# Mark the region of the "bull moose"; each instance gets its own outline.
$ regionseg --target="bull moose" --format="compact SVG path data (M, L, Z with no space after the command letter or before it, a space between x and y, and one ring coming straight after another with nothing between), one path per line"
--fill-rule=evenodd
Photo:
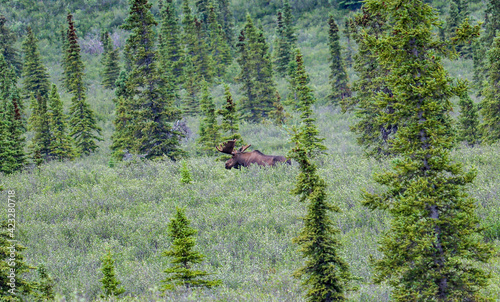
M257 164L263 166L273 166L280 162L284 162L291 165L291 161L283 156L278 156L266 155L261 152L256 150L249 152L245 152L246 149L252 145L246 145L241 147L235 151L234 149L236 138L220 145L216 149L220 152L232 155L232 158L225 162L225 168L228 169L234 168L239 169L240 166L246 167L252 164Z

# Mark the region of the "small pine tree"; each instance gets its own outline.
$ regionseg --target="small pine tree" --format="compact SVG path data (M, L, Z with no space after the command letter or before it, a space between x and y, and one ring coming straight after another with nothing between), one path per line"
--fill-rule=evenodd
M345 293L348 289L348 283L352 278L350 274L348 264L337 254L341 243L338 239L339 230L334 227L333 222L329 216L329 212L340 212L339 208L328 202L326 194L326 182L317 175L317 166L311 160L327 148L321 143L324 139L319 137L319 132L315 124L315 120L312 116L312 106L315 102L311 89L307 84L307 77L300 52L297 50L296 59L297 63L298 97L298 109L301 113L302 124L298 132L296 130L291 142L295 145L289 155L299 163L301 173L297 177L297 182L291 193L300 196L300 202L308 201L307 208L307 215L303 218L304 226L298 237L294 238L294 242L299 244L301 253L306 260L303 266L294 273L295 277L303 279L303 284L307 291L306 296L309 301L346 301Z
M339 41L338 27L332 15L331 14L328 21L329 27L329 43L331 63L330 66L330 77L331 93L328 97L329 103L336 105L340 105L344 103L344 99L351 96L351 90L348 82L349 82L344 62L341 56L341 49Z
M115 83L120 73L119 60L119 49L114 49L113 44L110 38L108 33L105 33L105 37L104 41L108 41L104 44L105 46L105 51L103 54L103 60L102 64L104 65L103 76L102 83L105 88L110 89L115 88Z
M192 116L196 115L200 113L200 106L198 98L199 88L199 82L198 82L193 63L189 55L186 59L185 70L185 78L183 86L186 91L185 97L183 101L183 114L187 116Z
M225 39L228 46L233 47L234 39L234 18L232 13L230 9L230 0L219 0L215 2L218 4L218 11L219 23L222 27L224 34Z
M37 95L37 98L31 97L31 105L32 113L29 120L29 129L33 131L34 133L30 146L30 148L36 163L40 164L44 161L46 162L52 160L51 146L53 142L53 135L50 128L50 120L48 112L47 100L47 96Z
M168 223L168 234L172 241L172 247L163 253L163 255L171 258L172 266L163 272L170 275L163 280L161 289L162 291L173 290L178 286L184 286L188 288L195 287L205 287L209 288L221 285L223 283L219 280L206 280L200 279L209 275L206 271L193 269L193 265L199 264L204 260L205 256L200 253L193 250L196 244L194 235L198 232L190 226L190 222L185 215L185 209L176 207L176 216Z
M101 140L101 128L97 126L97 122L95 118L94 113L86 100L85 89L83 78L84 65L81 59L80 48L73 20L73 16L69 13L67 17L68 25L68 43L65 56L65 63L67 68L64 72L65 82L69 92L73 94L70 109L70 135L73 137L78 154L87 155L95 151L98 147L96 142Z
M2 54L9 67L12 68L16 76L20 76L22 69L22 63L20 55L18 50L14 46L16 42L16 37L12 31L6 26L7 20L4 15L0 15L0 54Z
M272 111L275 98L274 94L276 90L273 75L272 66L268 49L269 49L262 31L255 27L249 14L247 16L247 21L244 28L239 37L237 46L239 54L238 62L241 68L237 81L242 84L241 89L244 95L240 102L244 118L252 122L259 122L264 118L268 117L270 111Z
M288 30L285 26L283 19L282 12L278 10L277 17L277 32L275 42L274 65L278 73L283 76L287 75L290 62L292 58L292 46L286 36Z
M37 268L38 278L36 282L36 296L38 301L54 301L55 297L55 293L54 288L55 285L53 280L47 271L44 265L40 264Z
M215 105L208 89L208 85L206 81L203 81L201 85L202 87L202 92L201 103L200 101L202 115L201 118L199 135L198 144L201 152L206 154L213 155L217 153L215 147L220 143L220 139L219 126L217 122L217 118Z
M238 119L239 121L239 116L236 105L232 97L229 86L230 85L224 84L224 90L225 88L224 97L226 102L223 106L223 108L219 110L219 114L222 118L220 128L223 132L222 137L219 139L222 141L237 139L239 143L244 145L244 142L239 131L239 126Z
M474 103L469 96L467 92L466 92L460 96L459 104L460 108L460 115L458 119L459 123L459 137L461 141L465 141L468 146L472 147L479 143L481 138L479 128L479 118L477 106Z
M49 97L48 116L50 123L50 127L52 134L52 138L50 148L50 154L58 160L72 159L77 156L73 146L73 139L68 135L67 116L63 112L63 104L58 93L56 85L53 84Z
M26 38L23 43L24 60L22 73L23 77L24 94L27 99L32 95L36 97L37 96L47 97L50 89L49 76L46 67L43 65L37 44L38 41L35 37L30 27L28 26Z
M281 102L281 97L278 91L276 91L276 102L274 102L274 108L276 109L270 112L270 116L272 116L274 124L279 126L284 125L289 115L286 113L284 108Z
M0 289L2 301L16 302L20 302L24 301L24 296L29 296L33 295L36 289L36 282L26 280L25 274L30 272L36 268L27 264L24 259L23 252L26 248L15 241L13 233L11 232L12 228L6 220L0 222ZM14 287L11 284L11 276L13 273L15 281Z
M192 183L193 179L192 178L191 173L187 165L187 163L184 159L181 164L181 170L180 168L181 176L180 182L183 184L188 184Z
M115 261L113 258L113 254L109 248L106 253L101 260L102 262L101 271L103 274L103 278L99 280L102 284L102 287L104 294L101 294L101 298L107 298L111 296L116 297L125 292L124 288L118 286L122 283L117 280L115 270Z
M224 76L226 69L231 63L232 59L229 46L223 32L222 28L219 24L217 20L217 15L214 7L210 6L209 8L208 27L208 46L210 51L211 57L214 59L215 75L220 78Z
M500 57L500 32L494 40L491 48L488 52L488 58L487 65L488 69L487 80L487 85L484 90L483 93L484 98L481 103L481 111L483 118L481 126L482 135L485 143L493 143L500 140L500 88L498 84L500 80L500 62L498 58Z
M162 14L161 31L162 43L160 43L160 49L161 59L171 68L170 72L174 77L176 83L182 83L184 64L184 49L182 44L178 22L175 12L175 5L169 1L166 5L162 7Z

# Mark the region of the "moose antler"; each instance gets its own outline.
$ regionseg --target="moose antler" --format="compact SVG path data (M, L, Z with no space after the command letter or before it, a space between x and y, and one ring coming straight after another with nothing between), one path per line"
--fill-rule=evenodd
M228 154L232 154L236 140L237 139L232 139L234 140L230 140L225 143L221 143L221 145L217 146L216 149L220 152Z
M252 145L248 145L240 147L241 148L237 151L242 152L243 152Z

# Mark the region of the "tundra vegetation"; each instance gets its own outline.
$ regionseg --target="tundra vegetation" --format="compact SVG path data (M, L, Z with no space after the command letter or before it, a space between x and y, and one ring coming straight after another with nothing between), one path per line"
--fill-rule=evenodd
M0 201L5 204L11 191L15 192L17 295L6 296L9 248L8 223L2 224L0 243L2 301L117 301L348 301L500 300L500 168L498 104L500 5L495 0L413 1L343 1L230 1L110 0L38 1L18 0L0 7ZM296 161L266 169L255 165L242 169L225 170L215 146L232 139L266 153L293 156ZM185 261L179 268L168 263L179 258L173 251L183 246L172 231L179 208L190 221L187 240L200 263ZM221 280L216 287L178 286L174 275L187 266L194 272L210 273L208 280Z

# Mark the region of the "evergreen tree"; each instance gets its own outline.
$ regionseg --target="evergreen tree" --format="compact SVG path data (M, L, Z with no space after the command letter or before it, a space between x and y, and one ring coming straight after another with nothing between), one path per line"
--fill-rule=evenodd
M166 156L174 160L185 153L179 149L179 141L181 133L172 129L172 123L180 117L180 111L172 106L176 96L173 84L164 74L168 72L162 69L155 43L155 35L153 29L157 24L150 10L152 5L146 0L135 0L130 2L129 15L121 27L132 32L126 42L125 52L129 58L131 65L131 70L127 77L126 86L127 93L120 107L133 118L120 127L122 132L115 136L123 141L130 142L132 146L130 153L145 154L147 159Z
M467 91L460 96L459 104L460 108L459 125L459 137L461 141L465 141L467 145L472 147L480 142L481 135L479 129L479 118L477 106L474 103L469 96Z
M398 128L398 123L389 123L385 116L394 112L392 98L388 98L381 102L375 98L379 92L384 92L387 96L392 96L392 91L387 87L386 80L389 70L377 62L375 51L369 47L368 42L371 39L378 39L387 29L387 23L386 16L366 9L362 7L362 11L356 14L353 19L349 22L352 35L358 45L358 52L354 57L354 69L359 76L358 80L354 82L353 89L356 93L353 97L345 99L342 105L343 109L347 111L354 110L355 115L358 117L358 122L354 125L350 129L358 135L357 140L358 144L364 147L366 154L378 158L380 158L391 154L390 147L390 141L394 136Z
M24 129L22 117L22 104L19 91L16 86L17 78L13 70L4 59L2 54L0 54L0 155L2 159L0 163L0 172L7 173L12 173L22 168L25 161L24 145L25 147Z
M192 116L196 115L200 113L200 106L198 98L199 88L199 83L197 80L193 63L189 55L186 59L185 72L185 81L183 86L186 91L185 99L183 103L183 114L185 115Z
M222 136L219 141L226 141L236 139L239 143L243 145L245 144L241 135L239 132L239 116L236 105L234 101L228 85L224 83L225 94L224 92L225 103L219 111L220 116L221 114L222 120L220 128L223 132Z
M103 73L103 81L102 83L105 88L111 89L115 88L115 83L120 73L119 60L119 49L111 49L107 54L105 58L104 68Z
M198 18L201 23L206 24L204 25L208 24L209 13L211 4L211 1L209 0L195 0L195 4Z
M4 15L0 15L0 54L2 54L4 58L7 63L13 70L17 76L21 76L22 67L21 58L18 50L14 46L16 42L16 37L6 25L7 21Z
M487 79L487 85L483 91L484 98L481 103L481 112L483 117L483 121L481 127L484 142L488 143L492 143L500 140L500 60L499 62L500 54L500 32L495 39L490 50L488 52L488 57L487 68L488 72Z
M214 60L215 74L217 77L221 78L225 73L226 68L231 64L232 59L229 46L223 32L222 28L219 24L217 20L217 15L214 8L211 6L209 7L208 28L208 45L210 52L211 56Z
M112 141L111 150L113 150L113 157L120 160L125 152L126 151L134 149L133 121L135 117L133 116L131 111L129 111L129 103L126 101L131 98L131 94L127 87L128 77L126 71L121 71L120 75L116 82L115 98L112 100L115 104L115 119L113 123L115 127L115 131L112 135Z
M36 288L36 282L30 281L27 280L25 274L30 272L36 268L27 264L24 259L23 252L26 248L13 240L14 236L12 232L12 228L6 219L0 222L0 289L2 301L17 302L25 301L23 297L33 295ZM11 284L11 278L15 278L15 283L13 287Z
M192 183L193 179L192 178L191 173L187 165L187 163L184 159L182 162L181 170L180 168L181 175L181 179L180 182L184 184L188 184Z
M328 212L340 212L339 208L327 201L325 181L319 177L316 164L312 161L316 155L327 148L321 143L324 139L319 137L319 132L315 124L315 118L313 118L312 106L315 102L311 89L307 84L308 77L305 71L301 53L297 51L296 59L297 63L298 95L299 102L298 109L301 113L302 122L299 131L293 135L292 141L295 145L289 155L299 163L300 171L294 188L291 193L300 196L300 202L307 202L307 215L303 218L304 226L298 237L294 238L294 242L299 244L301 252L306 261L302 267L294 273L294 276L303 280L303 284L307 291L306 296L309 301L346 301L345 293L348 289L347 284L351 278L347 263L339 256L338 251L340 244L338 237L340 231L334 227Z
M450 10L449 15L446 20L446 27L445 29L446 33L446 37L450 40L454 39L456 35L456 31L460 26L469 16L467 7L468 5L467 1L463 0L451 0L450 3ZM461 44L456 46L457 51L462 55L466 56L470 55L470 42L465 44Z
M288 114L286 113L284 108L281 102L281 97L278 91L276 91L276 100L273 104L274 108L274 110L270 112L270 116L272 116L274 124L280 126L284 124L285 124L287 117L288 119Z
M35 37L30 27L28 26L26 38L23 43L24 60L22 76L23 76L23 82L25 97L28 98L32 95L36 97L39 95L47 98L50 86L48 79L49 77L46 67L43 65L37 44L38 41Z
M161 58L166 62L165 64L171 68L170 73L173 75L176 82L180 84L183 76L184 60L184 51L180 34L180 29L178 25L178 20L175 13L175 7L173 3L167 1L167 5L162 7L162 18L161 29L162 43L160 45Z
M488 58L487 55L487 50L491 49L494 39L496 36L496 32L500 30L500 2L497 0L489 0L486 8L484 20L485 20L484 27L484 33L481 34L480 40L475 43L473 47L474 84L479 93L477 94L481 94L484 88L483 83L488 80L484 77L488 74L487 65Z
M184 286L188 288L195 287L204 287L211 288L222 284L221 280L206 280L200 279L209 275L207 272L194 269L193 266L200 263L204 260L205 256L200 253L193 250L196 244L194 235L198 232L190 226L190 222L186 217L184 209L176 207L176 216L168 223L168 234L172 241L171 249L165 251L163 255L171 258L172 266L164 271L166 273L170 275L161 281L163 284L161 288L162 291L173 290L178 286Z
M42 264L37 267L38 279L36 282L36 293L37 301L54 301L55 297L54 287L55 285L53 280L46 270L45 266Z
M201 85L202 87L202 95L200 104L202 116L200 127L198 143L201 152L211 155L215 155L216 151L215 147L220 143L220 138L219 127L217 122L217 118L215 105L208 89L208 85L206 81L203 81Z
M106 64L107 57L110 51L113 50L113 44L110 37L108 32L106 31L101 32L100 41L103 47L103 52L101 58L101 64L104 65Z
M344 103L344 99L351 96L351 92L350 87L348 83L348 78L344 62L341 56L341 47L340 47L338 31L339 31L338 27L332 15L331 14L328 21L329 27L329 45L331 61L330 70L330 77L331 93L328 98L331 104L338 105Z
M34 134L30 146L29 146L37 165L41 164L44 160L46 162L52 160L51 146L53 142L53 136L50 127L50 120L48 112L47 100L47 96L38 95L35 99L35 97L31 97L31 105L32 113L29 120L29 128Z
M86 100L86 89L84 85L83 76L84 67L80 53L80 47L78 43L78 39L72 18L72 14L69 13L67 17L68 24L67 39L68 43L65 56L65 65L67 68L64 72L65 80L69 92L73 94L70 109L70 134L74 140L77 152L83 155L87 155L95 151L98 147L96 141L101 140L100 136L101 128L97 126L97 122L93 112Z
M242 84L241 88L244 96L241 101L241 108L244 113L243 117L252 122L258 122L267 117L273 108L275 90L275 85L273 78L272 67L268 51L268 47L262 31L257 29L254 25L250 15L247 15L247 21L244 28L239 37L239 41L237 45L239 56L238 60L241 70L237 80Z
M218 11L219 23L222 27L226 41L226 43L230 48L233 47L234 39L234 18L232 13L230 9L230 0L217 0L218 7Z
M103 278L99 280L102 284L102 288L105 294L101 294L101 298L107 298L111 296L117 297L125 291L124 287L119 287L121 282L117 280L115 270L115 261L112 254L109 248L106 253L101 260L102 262L101 271L103 274Z
M463 92L463 87L450 87L451 80L442 65L440 58L444 49L433 33L433 26L439 25L434 10L422 0L398 1L367 0L364 5L370 13L386 16L391 29L378 38L367 41L367 45L375 54L378 60L388 71L386 83L393 95L378 92L377 100L392 99L394 103L394 113L382 116L392 124L403 119L404 125L399 127L390 149L399 157L391 162L395 170L375 175L375 181L389 188L386 192L379 194L364 193L364 204L371 209L387 210L392 216L390 227L380 242L381 259L374 261L376 283L386 281L393 287L392 298L397 301L482 301L479 290L487 284L488 275L478 266L491 257L491 247L483 243L480 236L479 221L475 213L475 201L466 194L464 186L474 180L475 172L464 173L460 165L452 162L449 155L454 140L447 134L446 118L452 105L449 100L453 93ZM477 34L479 27L474 27L468 34Z
M283 16L284 30L284 34L292 48L294 47L297 39L295 35L295 30L293 24L293 17L291 7L289 3L289 0L284 0L283 7Z
M292 46L286 36L287 30L284 23L281 11L278 11L277 18L277 32L276 36L275 45L274 64L277 71L281 76L287 75L290 62L292 58Z
M63 112L63 104L61 101L56 85L53 84L49 97L48 114L48 118L50 122L50 127L52 134L52 138L50 146L50 154L55 158L59 160L72 159L76 157L77 155L73 147L73 139L68 135L67 116Z

